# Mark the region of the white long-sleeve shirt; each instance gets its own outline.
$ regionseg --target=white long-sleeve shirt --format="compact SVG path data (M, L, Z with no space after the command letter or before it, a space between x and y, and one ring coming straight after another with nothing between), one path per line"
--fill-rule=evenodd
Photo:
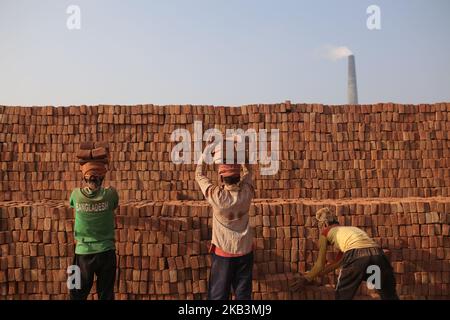
M224 251L231 254L246 254L252 251L254 232L249 223L249 211L252 200L254 196L254 187L252 179L252 173L243 165L243 174L239 183L235 185L216 186L203 173L203 164L198 164L196 169L195 178L201 189L206 199L213 209L212 240L212 244Z

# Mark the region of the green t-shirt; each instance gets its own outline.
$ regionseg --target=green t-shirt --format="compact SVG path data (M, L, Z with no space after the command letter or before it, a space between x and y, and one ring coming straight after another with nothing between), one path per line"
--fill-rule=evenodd
M117 191L113 188L101 188L94 192L87 188L78 188L72 191L70 199L70 206L75 209L75 235L76 245L75 254L88 254L104 252L115 249L115 234L114 211L118 206L118 196Z

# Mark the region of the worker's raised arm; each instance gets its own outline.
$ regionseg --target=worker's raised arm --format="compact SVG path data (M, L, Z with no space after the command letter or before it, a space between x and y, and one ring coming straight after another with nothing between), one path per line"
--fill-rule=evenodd
M195 172L195 179L199 186L204 196L207 197L207 193L208 189L212 186L212 183L210 179L204 175L203 171L204 159L204 155L203 152L199 159Z
M324 271L326 260L327 243L327 239L324 235L320 235L319 242L319 254L318 258L313 267L305 276L305 278L309 281L311 281L320 274Z
M252 170L252 169L249 164L244 163L242 164L241 165L243 173L243 174L242 178L247 177L252 178L253 173Z
M253 189L254 188L253 175L253 169L251 165L244 163L245 164L241 164L242 170L242 174L243 172L241 179L241 183L245 183L250 185Z

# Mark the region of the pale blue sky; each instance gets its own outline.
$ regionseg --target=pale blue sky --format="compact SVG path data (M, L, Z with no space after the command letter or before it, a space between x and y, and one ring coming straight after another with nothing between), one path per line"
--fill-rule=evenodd
M313 1L217 0L164 1L42 0L38 1L0 0L0 105L69 105L92 104L193 104L238 105L257 103L272 103L287 100L300 103L346 104L347 60L330 61L322 57L322 48L328 45L347 46L356 54L360 103L392 102L405 103L428 103L450 101L450 1L446 0L317 0ZM382 30L372 32L366 28L366 7L376 3L381 9ZM69 31L66 26L66 8L72 4L81 7L81 30Z

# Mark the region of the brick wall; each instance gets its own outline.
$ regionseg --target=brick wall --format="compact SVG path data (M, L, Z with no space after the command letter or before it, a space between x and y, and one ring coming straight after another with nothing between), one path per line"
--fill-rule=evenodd
M72 189L80 184L81 175L75 154L80 141L103 140L110 142L111 170L107 178L118 190L122 200L178 200L182 199L201 200L202 196L194 181L194 165L174 165L170 160L170 152L176 143L170 141L171 133L178 128L186 128L191 131L195 120L203 121L203 131L215 127L225 132L225 128L280 130L280 169L276 176L261 176L256 168L257 198L304 198L321 199L373 197L450 196L450 104L418 105L401 105L383 104L363 106L333 106L294 104L248 106L235 108L203 106L112 106L41 108L0 107L0 144L1 154L0 201L18 200L67 199ZM216 178L211 165L209 171L210 177Z
M340 222L361 227L384 247L390 250L392 264L397 278L399 295L404 299L450 299L450 198L371 199L314 201L310 200L255 200L250 212L252 223L255 227L256 239L253 298L261 299L334 299L333 287L337 278L337 273L323 279L323 287L310 289L299 293L291 293L287 286L294 273L311 268L318 254L317 247L318 230L312 217L317 209L327 205L339 214ZM142 201L121 204L117 214L116 231L119 272L116 291L118 299L206 299L207 282L210 262L207 250L211 236L211 213L206 201ZM73 211L60 201L0 203L1 224L0 237L0 299L67 299L66 268L73 260ZM363 285L358 294L358 299L370 299L377 296ZM330 252L327 258L332 259L335 255Z
M287 286L295 272L308 270L317 256L318 230L311 217L318 208L328 205L339 214L341 222L361 227L391 252L391 259L397 278L399 295L405 299L450 299L450 240L449 233L450 211L450 104L418 105L327 106L284 103L234 108L203 106L109 106L52 108L48 107L19 108L0 106L0 299L67 299L66 270L73 258L73 211L66 206L70 190L81 185L81 176L75 153L81 141L94 140L109 141L111 164L106 183L119 189L121 201L116 220L117 249L119 269L116 293L118 299L205 299L210 261L207 252L211 231L211 213L193 179L195 165L173 165L168 157L175 142L169 142L172 131L178 128L192 129L193 120L203 121L203 131L209 128L280 129L280 170L276 176L261 176L256 166L257 198L252 205L251 214L256 233L254 299L332 299L337 273L322 280L324 286L299 293L290 293ZM362 285L357 298L370 299L377 296ZM215 168L208 166L208 175L216 180Z

